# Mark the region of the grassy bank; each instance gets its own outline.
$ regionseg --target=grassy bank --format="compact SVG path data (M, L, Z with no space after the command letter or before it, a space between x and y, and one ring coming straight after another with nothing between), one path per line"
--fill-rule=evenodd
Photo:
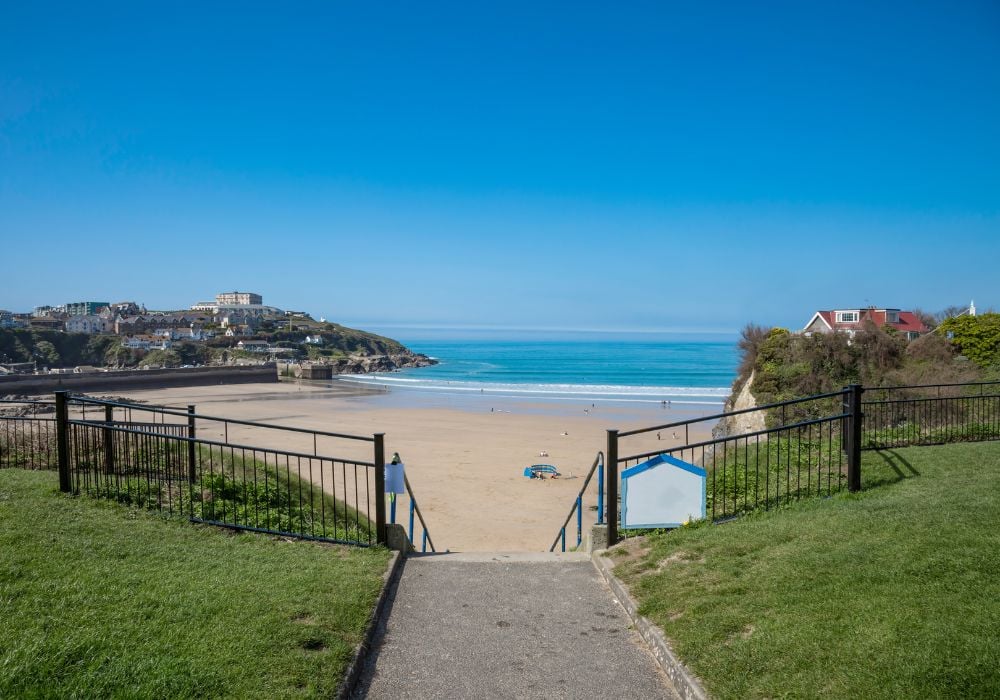
M881 484L859 494L805 502L722 526L699 527L649 538L641 555L621 563L616 570L640 601L642 613L661 626L681 657L716 697L1000 697L1000 457L1000 443L979 443L865 453L865 473Z
M1 470L0 485L0 697L49 696L221 697L330 696L337 686L377 595L389 553L380 549L357 549L231 534L112 503L59 495L55 473Z

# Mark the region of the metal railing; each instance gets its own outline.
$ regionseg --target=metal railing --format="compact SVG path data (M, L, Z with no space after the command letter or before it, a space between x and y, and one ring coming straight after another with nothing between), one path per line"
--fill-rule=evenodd
M56 393L56 424L61 489L187 516L190 520L229 528L365 546L385 542L384 435L358 436L196 414L192 405L186 411L78 397ZM368 446L370 458L320 455L319 441L347 441ZM269 431L279 431L304 449L248 443L231 436L232 428L239 427L239 436L260 438ZM212 423L223 439L211 439ZM95 408L105 419L94 420ZM155 420L136 420L145 414ZM88 407L92 415L82 417Z
M850 447L857 414L841 406L860 397L860 387L855 386L844 390L737 411L627 431L608 430L608 512L609 542L617 541L619 523L618 482L620 471L661 455L669 455L706 470L706 517L714 521L726 520L757 509L769 509L804 497L832 494L861 481L853 475L860 469L860 455ZM715 429L715 437L666 447L653 447L652 435L668 431L673 435L683 428L686 435L705 431L706 426L698 429L698 423L711 424L756 412L758 429L732 434ZM627 446L630 453L620 455Z
M861 451L965 441L1000 440L1000 382L981 382L864 388L856 384L839 391L629 431L607 430L608 500L608 543L617 542L619 522L619 471L660 455L670 455L706 469L706 517L717 522L759 509L768 509L803 497L832 495L846 487L851 492L861 489ZM755 426L731 431L730 427L753 414ZM625 456L619 456L626 440L640 443ZM691 442L691 434L710 430L713 437ZM659 446L666 431L679 444Z
M425 554L430 546L430 552L437 552L430 537L428 528L418 505L408 478L404 473L404 482L408 503L408 522L407 537L411 546L416 548L416 542L415 517L419 522L421 528L420 545L420 551ZM390 513L389 520L390 524L396 524L397 504L398 499L395 494L390 494Z
M55 435L55 402L50 400L12 399L0 399L0 468L20 468L38 470L55 469L57 465L57 455Z
M862 449L882 449L914 445L931 445L955 442L1000 440L1000 382L959 383L865 388L863 404L864 424L862 436Z
M596 470L598 476L597 483L597 525L603 524L604 514L604 453L599 451L565 520L560 528L559 533L548 551L553 552L556 546L561 543L561 551L566 552L566 528L575 513L577 517L577 526L576 547L580 547L582 542L583 524L583 497Z

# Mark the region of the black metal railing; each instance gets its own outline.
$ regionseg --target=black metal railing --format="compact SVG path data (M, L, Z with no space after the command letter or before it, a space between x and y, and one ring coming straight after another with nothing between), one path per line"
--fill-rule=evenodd
M609 501L608 505L609 541L617 537L618 511L617 479L620 471L661 455L668 455L704 469L706 473L705 516L712 521L724 520L758 509L768 509L805 497L835 493L850 485L850 467L860 465L860 458L852 459L849 446L853 415L840 407L861 389L856 388L771 404L759 407L627 431L608 430ZM731 423L737 416L751 416L756 420L742 422L757 429L743 429L732 435ZM672 446L661 446L663 432L680 443ZM705 435L711 428L716 436L691 441L690 435ZM678 441L681 429L689 439Z
M55 402L51 400L11 399L0 399L0 468L55 469L57 465Z
M385 542L384 443L383 435L361 436L311 430L196 414L192 405L187 411L69 396L58 391L56 403L57 436L61 489L186 516L195 521L237 529L366 546ZM320 455L320 441L346 441L367 446L368 458ZM286 446L261 446L263 436L270 431L280 432L303 449ZM254 445L236 438L257 437ZM103 415L103 420L94 420L94 414ZM218 432L223 439L212 439Z
M846 488L854 492L861 488L861 451L965 441L1000 440L1000 382L983 382L864 388L856 384L839 391L629 431L609 430L607 439L608 489L608 542L617 542L619 521L619 471L660 455L669 455L703 468L706 473L706 518L719 522L758 509L766 509L805 497L830 495ZM676 444L661 445L664 433ZM711 431L711 438L691 438ZM629 454L619 456L628 447Z
M955 442L999 440L1000 436L1000 382L961 383L865 388L862 408L864 415L862 449L882 449L914 445L931 445Z

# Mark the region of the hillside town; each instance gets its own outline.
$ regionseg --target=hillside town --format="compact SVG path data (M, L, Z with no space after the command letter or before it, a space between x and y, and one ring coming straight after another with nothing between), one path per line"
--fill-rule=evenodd
M306 311L285 310L265 304L261 294L241 290L218 293L212 301L199 301L182 310L155 311L135 301L79 301L35 307L31 312L0 311L0 332L12 330L11 342L0 347L0 373L69 372L97 371L95 365L123 369L135 367L192 367L204 364L241 364L271 362L362 365L344 359L362 355L370 360L372 356L409 355L406 349L394 341L340 326L322 319L316 320ZM390 370L400 362L385 364Z

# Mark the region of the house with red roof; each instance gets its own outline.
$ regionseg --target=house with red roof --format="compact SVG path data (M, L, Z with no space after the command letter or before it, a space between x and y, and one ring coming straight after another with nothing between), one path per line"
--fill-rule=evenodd
M803 334L841 332L846 333L852 336L863 327L866 322L870 321L878 328L891 327L905 336L908 340L912 340L931 330L912 312L889 308L877 309L873 307L863 308L826 310L816 311L813 316L802 331Z

